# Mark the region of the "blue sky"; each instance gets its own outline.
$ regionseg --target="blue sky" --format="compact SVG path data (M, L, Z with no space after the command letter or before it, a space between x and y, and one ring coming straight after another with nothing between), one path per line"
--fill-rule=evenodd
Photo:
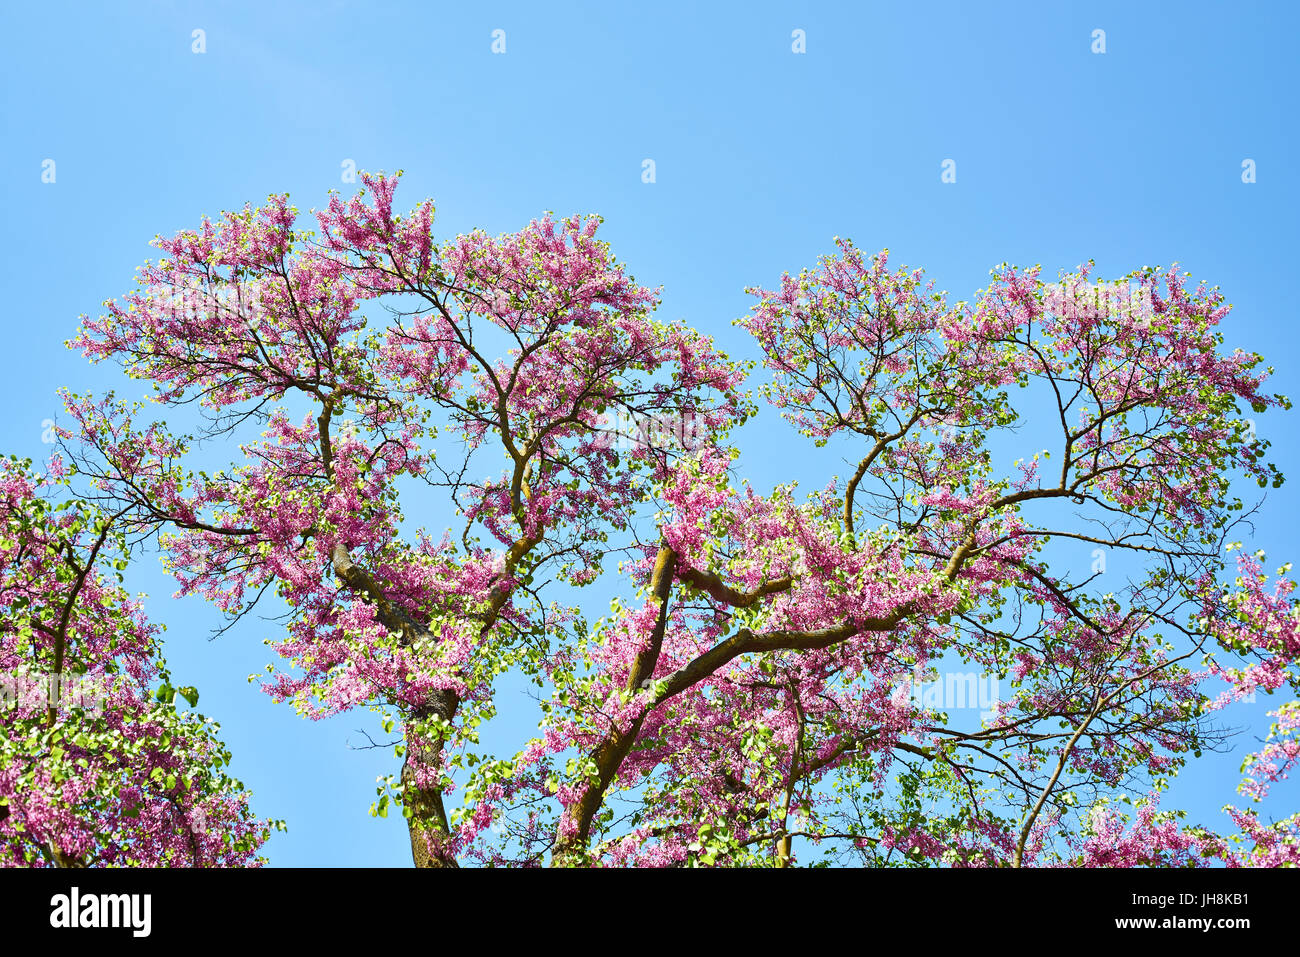
M0 451L43 459L42 422L58 412L57 387L96 392L127 384L114 367L93 367L63 346L81 314L126 291L153 235L195 225L202 216L287 190L301 210L323 205L348 159L364 169L405 170L400 206L435 197L438 235L516 229L541 212L600 212L616 254L643 283L664 286L663 318L684 318L742 356L753 352L732 321L750 306L743 289L809 264L840 235L924 269L956 298L969 298L997 262L1042 263L1048 276L1093 258L1102 277L1170 261L1222 287L1235 308L1225 330L1229 344L1261 350L1277 370L1272 389L1297 396L1293 307L1297 186L1294 112L1300 15L1292 4L964 3L523 4L341 3L230 3L8 4L0 14L2 100L0 178L7 227L0 234L5 314ZM167 651L176 678L201 687L201 710L219 718L260 813L288 819L290 830L267 847L273 864L406 864L408 855L402 822L367 817L375 776L395 770L389 754L349 749L373 723L361 715L312 724L273 704L242 678L267 663L270 626L250 621L214 643L205 639L217 618L197 600L170 601L171 583L151 564L132 573L155 618L169 624ZM798 477L820 486L836 463L791 457L789 440L769 415L744 433L743 471L759 486ZM1225 823L1216 810L1233 797L1241 750L1187 774L1174 793L1207 824ZM1296 484L1271 493L1256 540L1274 564L1298 558L1292 523L1300 498ZM1258 424L1283 472L1295 476L1300 415L1271 415ZM806 54L791 52L793 30L806 31ZM956 161L956 183L941 183L941 163ZM1255 160L1257 182L1242 183L1243 160ZM491 52L495 29L505 30L506 54ZM1106 53L1092 53L1094 29L1105 30ZM205 30L206 53L193 53L193 30ZM643 160L655 161L656 182L642 183ZM41 182L44 160L55 160L55 183Z

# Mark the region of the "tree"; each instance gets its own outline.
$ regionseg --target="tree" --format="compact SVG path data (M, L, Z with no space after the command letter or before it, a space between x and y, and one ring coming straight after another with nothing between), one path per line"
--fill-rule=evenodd
M1220 355L1223 296L1170 271L1140 270L1118 285L1092 282L1089 266L1055 284L1005 265L973 302L950 303L921 276L839 241L838 253L764 291L744 320L772 380L762 391L808 441L848 453L850 474L801 499L792 484L762 494L736 481L732 432L756 411L743 387L754 365L734 362L694 329L652 318L659 297L626 274L597 235L598 218L538 219L514 234L433 240L431 202L394 214L395 177L365 175L362 193L316 213L320 234L299 231L286 195L157 242L167 258L142 268L139 288L84 323L74 345L153 384L156 402L201 409L194 436L136 424L140 406L68 395L77 472L135 536L158 535L183 591L200 593L237 618L273 588L289 609L268 691L313 716L370 706L401 727L402 772L381 789L376 813L396 805L408 819L415 864L788 864L814 854L878 864L1163 863L1207 855L1240 863L1293 863L1297 820L1269 824L1237 811L1242 846L1142 804L1129 831L1107 801L1163 788L1187 759L1224 740L1213 717L1234 695L1298 684L1288 581L1269 592L1248 559L1237 587L1222 587L1225 548L1243 520L1233 475L1280 485L1239 405L1261 412L1289 402L1263 393L1258 354ZM907 684L956 662L1009 681L1014 692L978 724L913 699ZM502 675L524 676L544 690L540 734L506 757L479 745ZM1070 542L1127 557L1138 571L1116 590L1048 560ZM993 453L1027 423L1035 412L1055 445L1004 474ZM403 505L424 507L423 485L446 493L446 535L403 534ZM604 618L588 620L580 589L604 581L612 554L628 587ZM1295 713L1288 705L1260 767L1278 765ZM232 450L216 472L196 471L197 444Z
M260 862L256 855L274 823L253 819L244 787L224 772L232 757L215 735L220 726L192 711L178 711L174 699L184 697L192 708L199 698L193 687L173 688L159 649L159 628L145 620L141 605L119 585L130 552L115 519L85 502L52 496L62 484L58 461L44 477L31 472L30 463L0 459L0 674L4 674L5 707L0 712L0 866L246 866Z

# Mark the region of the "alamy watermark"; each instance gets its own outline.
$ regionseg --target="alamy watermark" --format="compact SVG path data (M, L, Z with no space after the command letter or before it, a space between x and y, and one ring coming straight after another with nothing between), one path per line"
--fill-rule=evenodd
M1144 328L1149 325L1154 314L1152 293L1146 285L1125 280L1092 282L1073 280L1063 280L1043 285L1043 303L1045 308L1057 315L1076 317L1080 316L1125 318Z
M636 449L643 450L648 448L687 451L696 450L704 444L708 429L707 416L692 412L670 412L636 413L621 408L615 415L604 414L600 417L599 430L595 443L600 448Z
M208 289L198 284L173 284L158 291L159 287L155 287L148 297L156 308L176 319L200 320L223 316L236 318L252 331L259 325L262 309L250 290L246 290L243 284L235 282L221 284Z
M20 669L0 674L0 708L25 707L29 708L66 710L81 709L97 716L102 714L110 688L109 679L103 676L67 673L45 673Z
M997 717L1000 703L998 676L971 672L950 672L942 673L918 667L899 681L891 695L891 702L898 708L910 701L916 709L949 711L979 708L981 721L987 721Z

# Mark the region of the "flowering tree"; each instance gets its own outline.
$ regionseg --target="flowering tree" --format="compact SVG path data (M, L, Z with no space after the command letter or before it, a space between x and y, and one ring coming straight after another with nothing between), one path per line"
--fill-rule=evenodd
M178 695L197 704L194 688L172 688L159 652L159 628L146 622L140 605L118 585L129 551L115 520L87 503L50 496L60 485L57 462L50 476L35 476L25 463L0 459L0 675L4 676L0 745L0 866L245 866L261 862L255 855L273 825L252 818L244 788L223 771L231 756L216 737L217 724L175 706Z
M1220 355L1221 295L1149 269L1118 285L1093 283L1086 268L1056 284L1005 266L973 303L950 303L921 277L841 242L836 255L766 291L743 320L772 379L764 394L807 440L848 454L848 471L805 498L790 484L762 494L736 480L732 430L751 417L747 373L695 330L653 318L658 294L634 282L597 236L598 219L540 220L500 238L478 232L435 243L430 202L402 217L392 210L396 178L365 176L366 189L315 214L320 233L300 231L286 196L156 242L167 258L144 265L138 289L85 322L74 345L153 384L157 403L199 408L195 435L180 436L118 399L67 396L77 473L134 536L157 534L180 585L239 617L273 589L289 610L265 690L314 717L369 706L400 731L401 772L382 788L375 812L402 809L416 864L787 864L819 855L878 864L1166 863L1211 857L1242 863L1294 862L1297 824L1234 811L1239 834L1220 837L1143 803L1130 826L1107 801L1161 789L1186 760L1221 741L1214 711L1255 690L1296 686L1296 635L1287 580L1271 589L1248 559L1234 588L1221 584L1225 549L1240 519L1233 475L1280 484L1240 411L1288 404L1263 392L1256 354ZM961 721L908 695L907 682L958 661L1009 681L1014 692L981 722ZM503 675L523 676L543 689L540 733L504 756L480 744ZM1069 542L1129 557L1138 572L1099 595L1097 573L1075 579L1053 558ZM1035 414L1054 446L1002 473L993 452ZM1261 788L1295 761L1293 704L1253 766ZM443 535L404 531L403 505L425 507L427 487L441 491ZM589 621L580 589L610 578L610 556L621 558L610 615ZM199 442L230 451L213 471L198 471Z

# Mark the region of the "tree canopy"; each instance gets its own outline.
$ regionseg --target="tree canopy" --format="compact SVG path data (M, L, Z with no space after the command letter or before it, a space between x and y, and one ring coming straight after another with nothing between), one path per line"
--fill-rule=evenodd
M6 533L28 563L5 564L4 607L6 656L60 662L56 595L66 593L89 669L125 654L93 643L128 620L141 654L157 650L137 607L93 577L67 585L94 530L124 553L156 540L183 593L200 594L236 619L270 594L288 609L264 690L315 717L369 706L400 732L394 773L375 805L407 817L415 864L745 866L820 863L996 865L1295 864L1299 820L1229 806L1226 832L1158 804L1178 769L1225 739L1216 717L1243 696L1300 689L1300 644L1288 565L1270 577L1237 540L1254 508L1240 500L1241 483L1281 484L1248 415L1290 405L1267 391L1260 355L1223 349L1224 295L1170 267L1101 282L1088 264L1056 281L1004 264L971 300L952 302L922 275L844 241L812 267L759 289L739 325L754 339L758 362L735 361L689 324L657 320L658 291L637 284L599 236L599 217L539 218L515 233L434 239L432 202L395 213L396 176L366 175L359 196L332 196L308 232L285 195L157 241L163 258L140 269L137 288L84 321L73 346L148 383L164 412L195 406L196 432L183 435L117 396L68 395L58 479L75 484L81 505ZM178 791L167 766L139 821L207 806L236 824L232 841L185 851L163 825L121 842L136 854L242 864L262 837L195 721L137 695L109 721L117 735L171 734L177 771L202 772ZM0 790L38 844L57 856L103 855L139 798L97 779L93 810L36 811L55 786L25 770L75 728L18 710L30 731L6 747ZM741 427L757 412L751 378L805 441L847 455L846 469L806 495L792 483L759 492L739 474ZM976 722L909 694L911 683L959 666L997 677L1010 691ZM1247 763L1243 791L1253 804L1296 763L1300 703L1280 703L1272 738ZM505 676L521 676L539 689L541 727L503 751L482 741L518 703L497 693ZM30 512L37 479L10 467L3 484L12 515ZM1052 444L1004 469L1002 446L1032 428ZM403 514L433 499L456 524L411 530ZM1063 542L1099 550L1101 570L1059 560ZM618 596L600 617L585 598L597 584ZM24 580L63 577L36 605ZM1122 556L1130 575L1105 574L1106 555ZM156 674L126 657L136 687Z

